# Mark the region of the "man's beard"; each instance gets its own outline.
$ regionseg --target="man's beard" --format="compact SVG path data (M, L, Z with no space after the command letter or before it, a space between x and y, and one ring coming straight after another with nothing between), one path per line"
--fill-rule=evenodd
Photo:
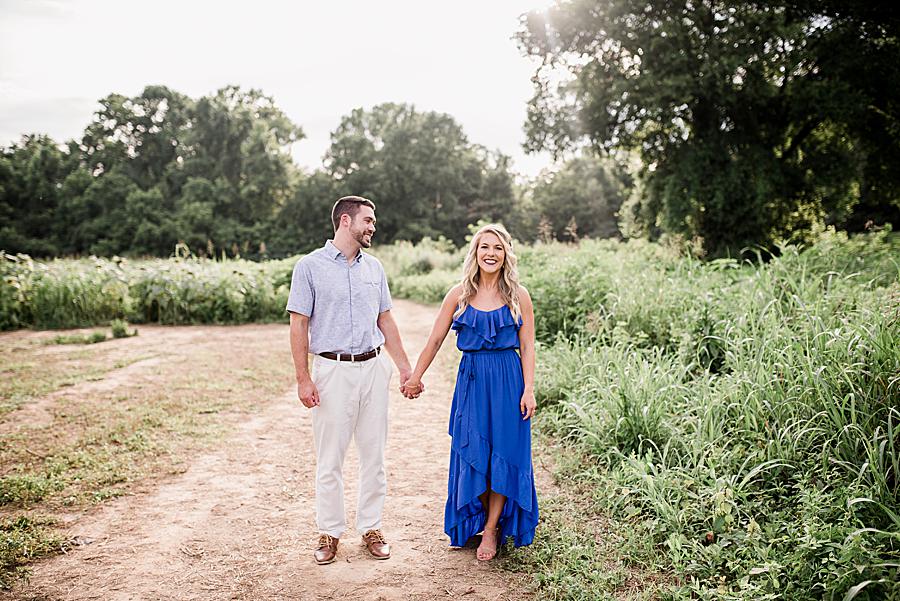
M368 240L365 239L366 233L363 229L362 231L353 232L353 237L359 244L363 248L370 248L371 244L371 238Z

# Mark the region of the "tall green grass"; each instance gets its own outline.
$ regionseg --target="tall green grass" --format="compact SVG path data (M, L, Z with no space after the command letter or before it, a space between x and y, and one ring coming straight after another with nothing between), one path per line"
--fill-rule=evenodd
M236 323L283 320L293 265L297 258L261 263L239 260L215 261L191 258L137 261L95 258L38 262L25 255L1 254L0 259L0 330L24 327L47 328L85 327L122 319L135 323L182 324L197 323Z
M119 319L134 323L180 324L203 323L227 324L284 320L293 266L299 257L259 263L243 260L213 260L184 256L167 259L137 260L92 258L73 260L36 261L26 255L0 253L0 330L30 327L41 329L83 327L104 324ZM458 269L464 255L445 239L426 239L416 245L403 242L373 250L385 266L394 294L401 298L413 298L428 302L438 302L459 278Z
M900 597L900 279L898 238L885 233L851 240L832 234L812 249L782 248L779 257L764 265L704 264L686 259L674 259L590 244L568 251L570 263L584 263L582 286L601 290L597 303L580 305L580 321L570 306L556 307L573 292L556 290L552 271L544 268L525 279L543 293L536 302L538 318L557 324L555 332L544 330L544 341L554 341L539 358L540 424L583 454L584 461L602 467L595 482L598 508L633 523L635 543L625 545L634 559L676 572L682 584L672 587L672 597L711 599L879 599Z
M534 299L538 340L538 420L543 435L561 441L582 460L565 474L589 491L593 511L627 525L628 533L617 548L633 566L646 566L674 576L654 585L667 597L683 599L900 599L900 237L888 231L853 238L827 231L813 247L784 246L769 261L741 262L727 258L704 263L647 241L586 241L579 245L550 244L519 248L521 278ZM563 534L538 537L531 555L518 554L545 593L558 598L560 569L571 592L589 590L598 583L594 562L561 565L552 558L566 557ZM447 252L443 268L415 271L417 247L394 248L394 294L435 303L458 278L462 254ZM572 517L550 516L551 523L563 524ZM426 248L429 263L435 266L434 248Z
M392 294L399 298L406 298L428 303L438 303L443 299L450 287L459 281L461 267L466 249L456 249L451 242L441 238L437 240L427 238L414 245L407 242L399 242L386 247L375 248L374 252L383 264L388 278Z

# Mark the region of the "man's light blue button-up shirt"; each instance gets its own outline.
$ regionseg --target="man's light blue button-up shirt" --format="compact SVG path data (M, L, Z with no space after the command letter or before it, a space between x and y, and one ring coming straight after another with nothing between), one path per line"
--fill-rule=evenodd
M366 352L383 344L385 339L377 324L379 314L392 308L392 302L384 270L380 262L374 257L361 251L351 262L329 239L323 247L312 252L300 259L294 267L287 311L309 316L310 353L332 352L358 354Z

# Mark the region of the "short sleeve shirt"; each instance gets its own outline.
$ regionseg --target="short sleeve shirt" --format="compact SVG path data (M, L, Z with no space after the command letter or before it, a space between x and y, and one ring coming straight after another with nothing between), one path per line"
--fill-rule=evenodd
M357 354L369 351L383 344L385 339L377 324L379 314L391 309L392 302L383 266L376 258L360 251L350 263L330 239L325 245L300 259L294 267L290 292L286 310L309 317L310 353L332 352Z

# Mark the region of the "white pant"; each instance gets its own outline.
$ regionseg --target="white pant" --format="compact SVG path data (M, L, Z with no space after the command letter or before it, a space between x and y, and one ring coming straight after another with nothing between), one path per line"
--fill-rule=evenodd
M392 365L385 351L376 357L365 362L343 362L314 356L312 377L319 394L320 404L312 409L317 460L316 481L316 515L319 532L339 538L346 529L342 469L344 459L351 437L355 437L359 458L359 496L357 514L357 529L361 534L371 529L380 529L386 490L384 455L387 434L389 386Z

